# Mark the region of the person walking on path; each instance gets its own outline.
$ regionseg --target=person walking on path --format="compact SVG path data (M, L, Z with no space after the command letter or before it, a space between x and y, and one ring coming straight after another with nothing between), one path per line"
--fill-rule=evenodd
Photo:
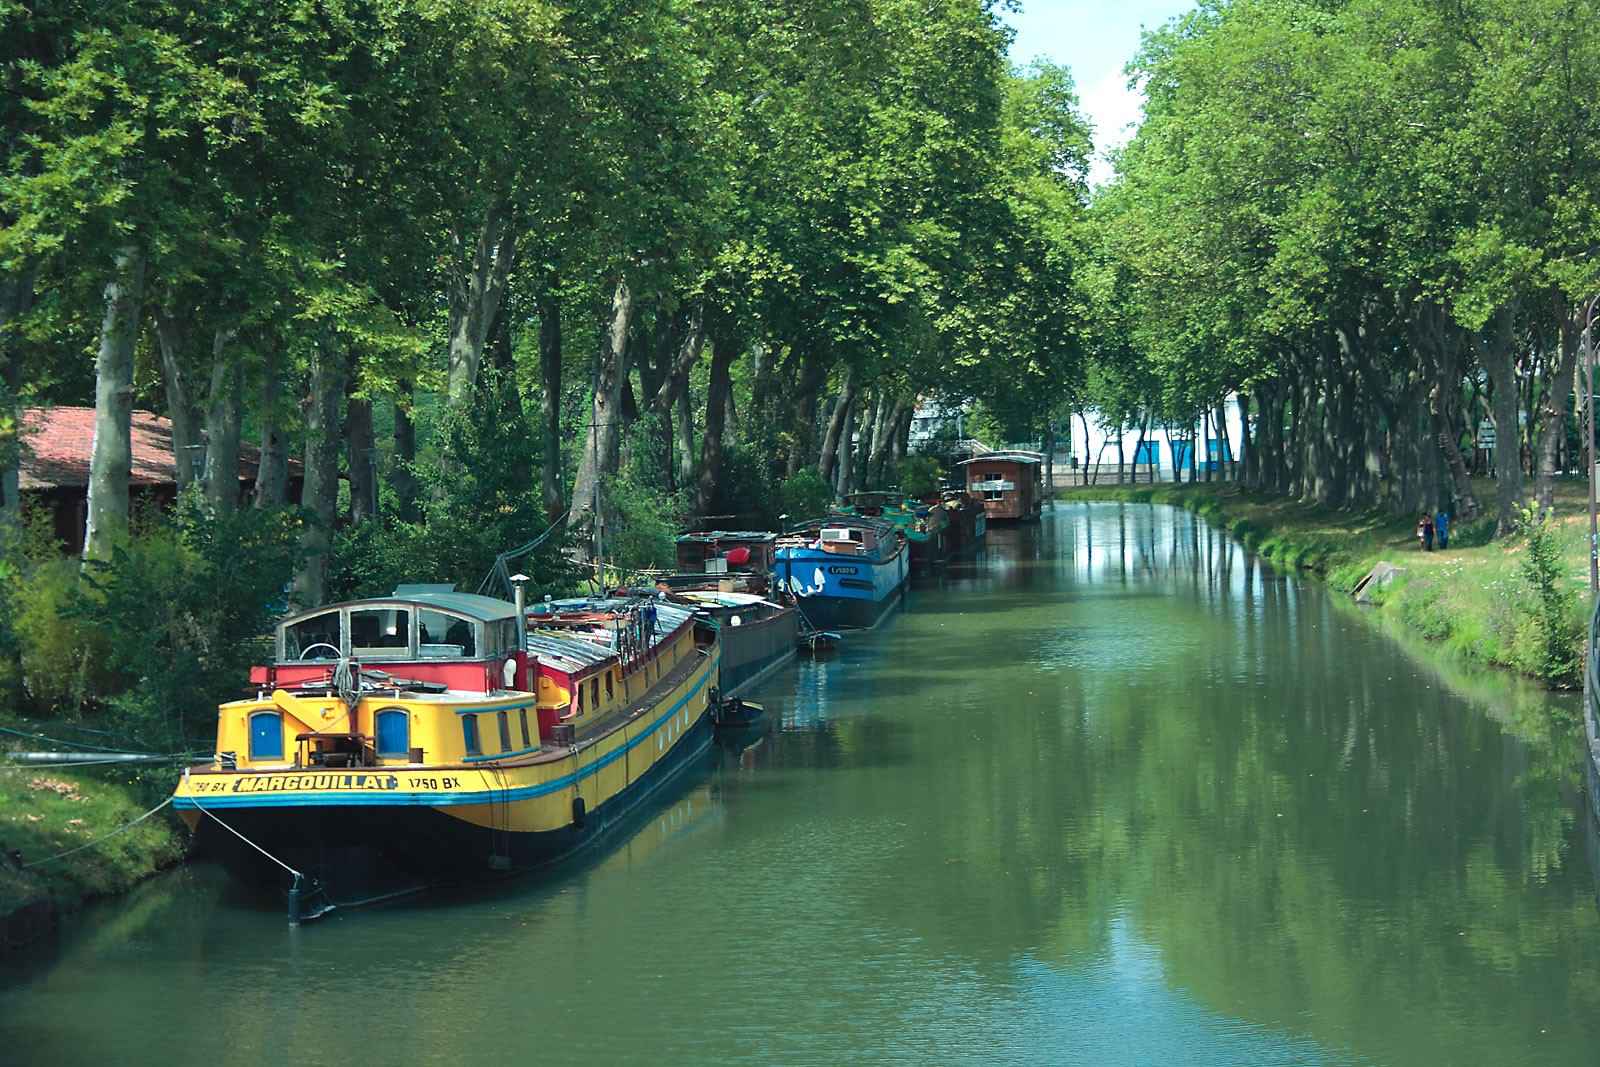
M1431 512L1424 511L1421 516L1417 525L1416 531L1419 542L1419 548L1424 551L1432 551L1435 531L1434 522Z
M1435 516L1435 532L1439 549L1444 550L1448 548L1449 540L1449 529L1450 517L1448 512L1441 508Z

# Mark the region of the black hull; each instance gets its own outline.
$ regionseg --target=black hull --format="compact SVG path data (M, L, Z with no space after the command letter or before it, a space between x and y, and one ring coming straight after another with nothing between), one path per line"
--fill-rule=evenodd
M951 539L947 531L943 531L935 537L923 542L910 541L910 562L913 570L925 573L943 565L948 561L952 552Z
M721 653L719 675L723 696L733 696L758 682L779 666L795 656L799 629L799 612L794 609L786 609L767 618L736 627L724 624L720 631Z
M851 629L871 629L877 626L903 595L903 583L880 602L862 598L847 598L818 595L802 598L800 608L810 625L815 629L828 630Z
M411 889L477 880L511 871L527 871L549 866L595 845L675 781L707 764L714 733L710 715L702 715L674 746L675 758L663 761L596 810L588 812L583 822L555 831L532 833L498 831L466 822L436 808L384 806L233 808L218 813L229 827L320 884L334 904L347 904ZM219 860L241 883L286 891L293 879L284 869L203 813L196 827L196 845L202 855Z

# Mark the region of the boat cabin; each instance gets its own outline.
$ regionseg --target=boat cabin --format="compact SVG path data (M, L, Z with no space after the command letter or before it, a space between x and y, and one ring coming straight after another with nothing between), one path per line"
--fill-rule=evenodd
M677 537L677 563L679 571L686 574L769 573L773 563L777 534L763 531L705 531L687 533Z
M819 549L825 553L852 556L887 557L893 554L903 536L892 523L872 517L836 514L795 525L779 543L779 547Z
M1032 520L1041 515L1043 495L1042 474L1042 454L1025 451L990 452L964 461L960 464L966 469L966 485L968 494L983 505L988 518L992 520Z
M340 659L356 660L364 670L402 670L406 679L466 692L491 692L503 689L532 690L534 664L521 643L514 604L493 598L457 592L449 585L401 585L392 596L319 607L287 617L277 625L274 663L251 668L250 681L256 686L287 687L324 680Z

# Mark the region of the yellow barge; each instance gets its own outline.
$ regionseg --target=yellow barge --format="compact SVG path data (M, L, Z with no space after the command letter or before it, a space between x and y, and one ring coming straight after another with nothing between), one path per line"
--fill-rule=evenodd
M184 771L173 804L206 847L249 882L291 886L291 917L313 881L334 898L547 864L589 843L703 755L711 745L719 663L713 630L698 630L689 611L648 597L546 602L532 609L441 587L402 587L392 597L327 606L286 618L277 628L275 662L252 670L253 697L220 705L214 758Z

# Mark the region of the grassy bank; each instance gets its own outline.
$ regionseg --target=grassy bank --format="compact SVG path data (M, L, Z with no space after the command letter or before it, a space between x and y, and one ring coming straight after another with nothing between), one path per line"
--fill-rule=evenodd
M1516 671L1552 686L1568 686L1575 681L1576 648L1569 657L1551 657L1539 631L1545 604L1526 576L1527 539L1490 540L1490 520L1455 526L1449 550L1421 552L1414 535L1415 517L1396 517L1384 512L1342 511L1245 491L1232 484L1101 486L1064 491L1061 501L1107 500L1171 504L1197 513L1279 568L1310 572L1341 592L1350 593L1377 562L1386 561L1402 570L1393 583L1372 593L1377 609L1407 629L1470 660ZM1584 485L1570 482L1559 487L1549 541L1558 554L1556 582L1563 633L1584 631L1588 565ZM1479 488L1480 501L1492 499L1492 482Z
M42 905L55 914L73 910L89 899L121 892L181 859L187 844L187 834L168 808L123 832L114 832L157 804L171 791L172 768L152 768L142 772L30 768L0 763L0 877L0 920L22 911L37 913ZM53 862L38 862L111 834L104 840Z

